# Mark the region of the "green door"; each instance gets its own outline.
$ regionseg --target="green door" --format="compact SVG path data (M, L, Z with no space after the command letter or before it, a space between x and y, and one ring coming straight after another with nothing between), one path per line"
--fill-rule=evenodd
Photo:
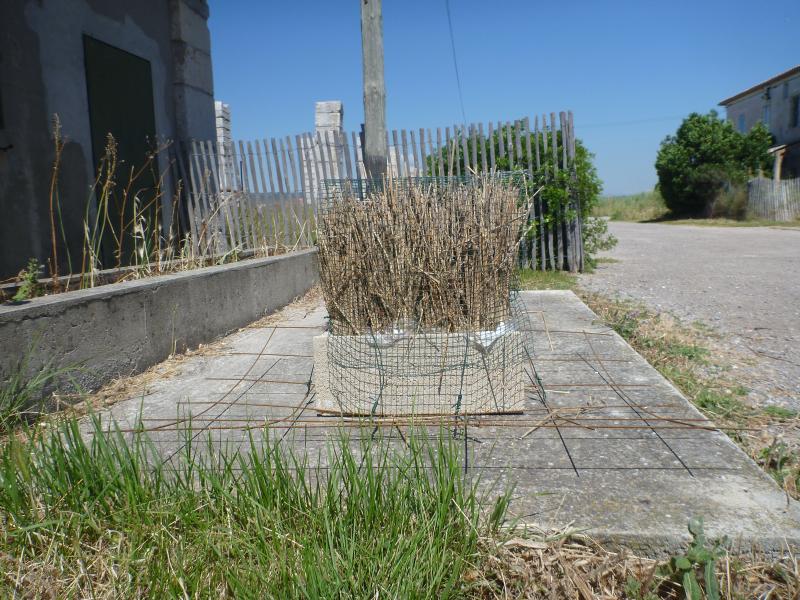
M150 62L142 58L85 35L83 39L93 157L96 168L105 155L108 135L112 134L117 146L116 186L108 198L107 206L98 206L101 215L108 214L102 229L102 266L108 268L132 263L135 247L133 235L134 227L134 195L137 199L142 214L150 223L151 237L159 207L155 187L158 176L155 162L141 173L132 185L128 185L131 172L140 172L156 143L152 76ZM124 192L127 187L129 191L126 199ZM102 203L98 189L97 200Z

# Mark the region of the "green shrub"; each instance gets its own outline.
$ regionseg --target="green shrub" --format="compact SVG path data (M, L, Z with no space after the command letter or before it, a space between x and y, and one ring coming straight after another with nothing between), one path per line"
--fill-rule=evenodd
M590 256L598 252L611 250L618 243L618 239L608 230L608 224L606 219L588 216L584 218L583 225L583 233L585 252Z
M655 164L659 180L658 188L667 206L675 216L704 216L708 214L719 195L729 185L740 185L759 171L769 172L772 166L772 157L767 151L772 142L772 136L763 125L758 124L746 134L741 134L734 129L731 123L718 117L714 110L705 116L694 112L684 120L674 136L669 136L662 142Z
M18 279L20 285L12 300L16 302L24 301L42 295L42 287L38 281L41 267L37 258L30 258L26 268L19 272Z
M540 153L540 167L528 185L531 193L541 188L540 196L546 209L544 215L545 223L575 216L573 210L570 206L574 196L581 217L584 222L583 233L586 252L591 255L592 251L609 249L615 245L617 240L611 235L601 236L603 241L596 237L603 225L589 226L585 224L591 215L600 198L602 184L594 164L594 154L589 151L580 139L575 139L575 180L568 171L561 170L553 177L554 161L552 151ZM507 154L500 159L499 132L494 132L491 138L487 137L485 143L488 166L490 146L494 145L497 169L501 171L518 171L526 168L529 163L527 151L528 145L523 136L521 143L521 155L516 155L513 164ZM467 151L470 157L473 153L473 146L478 159L476 164L483 165L483 158L481 138L477 135L475 139L467 138ZM469 172L464 159L460 137L453 145L454 159L460 167L462 173ZM438 158L432 154L428 159L428 173L438 173ZM556 131L557 156L561 158L563 151L561 131ZM529 134L531 142L530 146L533 153L536 140L534 134ZM533 156L530 165L534 162Z

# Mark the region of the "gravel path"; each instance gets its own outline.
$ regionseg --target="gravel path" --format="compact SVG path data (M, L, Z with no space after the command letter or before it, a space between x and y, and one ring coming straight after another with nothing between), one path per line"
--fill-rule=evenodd
M733 227L708 227L612 222L609 229L619 238L619 245L606 255L620 262L601 264L594 274L581 276L580 283L584 289L612 296L637 300L658 311L667 311L687 322L701 321L720 334L720 343L743 359L735 365L742 373L751 401L761 404L776 404L800 410L800 229Z

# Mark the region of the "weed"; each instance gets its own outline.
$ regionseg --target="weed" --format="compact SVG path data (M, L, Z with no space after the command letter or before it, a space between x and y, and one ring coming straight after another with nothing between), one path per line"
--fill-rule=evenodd
M696 344L675 343L667 346L664 350L667 354L685 358L703 364L707 364L707 357L709 353L708 349L701 347Z
M582 229L585 253L590 260L593 260L593 255L601 251L608 251L612 249L618 244L618 240L613 234L609 232L607 220L599 217L588 216L583 220Z
M647 590L644 582L632 576L629 576L626 581L624 591L625 589L625 596L632 600L658 600L658 596L654 593Z
M721 544L717 543L709 546L705 536L702 518L694 518L689 521L688 527L692 540L686 553L672 557L667 564L662 566L659 570L659 575L676 583L682 587L687 600L701 600L705 597L709 600L720 600L720 587L716 572L716 563L723 556L725 552Z
M778 222L761 219L753 219L745 218L743 200L746 204L746 191L743 196L740 189L729 193L721 194L714 203L711 209L711 218L676 218L671 215L659 193L654 191L624 196L610 196L601 198L593 209L592 214L597 217L606 217L613 221L650 222L661 222L667 224L707 226L742 227L770 226L797 227L800 222Z
M638 328L642 312L636 309L622 310L616 312L613 319L607 321L607 323L614 331L627 340L631 340L634 336Z
M292 218L299 223L312 224L307 215L285 214L279 207L271 212L243 201L243 192L227 192L214 199L208 213L196 222L194 210L188 210L191 232L182 235L180 225L184 181L176 179L171 202L166 202L165 182L173 171L172 159L165 160L170 143L157 143L133 165L119 158L116 138L108 134L83 211L82 231L67 231L64 224L59 192L63 150L67 141L63 135L58 115L54 115L52 123L54 154L49 190L50 239L51 250L48 261L53 292L67 291L72 287L85 288L130 278L136 278L201 267L243 258L241 250L246 242L253 256L269 256L298 247L309 232L288 236ZM70 251L78 240L68 239L80 233L80 257L72 257ZM59 279L59 266L66 266L69 274ZM111 268L123 273L103 273ZM163 210L166 205L171 206L171 214ZM166 170L159 166L167 162Z
M770 446L761 449L757 457L760 464L776 481L788 493L796 497L800 486L800 461L796 453L787 443L776 438Z
M709 208L709 216L713 218L727 218L735 220L743 220L747 217L748 199L748 191L747 186L742 184L736 185L732 184L728 184L719 191L714 198Z
M612 301L596 295L584 295L583 299L603 320L641 354L663 375L670 380L704 412L715 419L732 419L746 416L750 412L740 398L747 391L739 385L724 385L719 381L710 381L701 375L699 368L710 364L710 350L698 343L694 332L676 323L667 316L655 314L642 307L629 302Z
M695 405L709 415L717 419L729 419L738 415L745 415L749 410L744 403L731 393L727 393L702 385L693 398Z
M494 539L479 546L481 552L476 561L478 568L466 575L481 583L479 598L594 598L640 600L714 598L714 592L727 599L764 598L791 598L798 588L800 573L796 558L789 551L781 560L765 560L754 554L732 556L723 550L720 544L710 544L702 533L702 525L695 520L690 524L693 540L685 551L667 561L659 561L638 557L628 551L612 552L584 536L577 538L561 538L551 543L531 542L514 537L498 544ZM697 596L698 588L703 595Z
M723 547L724 542L709 545L705 536L702 518L694 518L689 521L688 528L692 538L686 553L673 556L666 562L657 566L650 576L643 581L635 577L629 577L624 588L628 597L635 600L656 600L662 597L676 597L677 592L688 600L720 600L720 583L717 573L717 562L727 555Z
M610 257L598 257L594 259L594 260L596 264L614 264L622 262L618 259Z
M56 218L57 213L61 233L63 239L64 231L60 201L58 181L64 147L64 140L62 136L60 119L56 113L52 121L52 128L54 147L54 156L49 191L49 208L51 247L50 266L53 289L57 291L59 287L58 274L59 263ZM68 265L71 272L71 263L67 252Z
M798 220L787 222L773 221L761 219L749 219L739 220L724 218L699 218L667 219L659 220L668 225L689 225L703 227L766 227L797 228L800 224Z
M746 397L750 391L747 387L737 384L732 387L732 393L738 396L742 397Z
M18 279L20 285L12 300L16 302L25 301L40 296L43 292L42 287L39 283L39 278L41 266L36 258L30 258L26 268L19 272Z

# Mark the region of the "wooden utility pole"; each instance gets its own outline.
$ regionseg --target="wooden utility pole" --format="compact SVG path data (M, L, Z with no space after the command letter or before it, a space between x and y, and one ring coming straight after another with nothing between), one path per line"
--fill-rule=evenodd
M362 58L365 131L364 138L364 162L368 178L381 178L386 174L387 160L386 125L385 106L386 100L384 75L383 37L381 0L360 0L361 6Z

